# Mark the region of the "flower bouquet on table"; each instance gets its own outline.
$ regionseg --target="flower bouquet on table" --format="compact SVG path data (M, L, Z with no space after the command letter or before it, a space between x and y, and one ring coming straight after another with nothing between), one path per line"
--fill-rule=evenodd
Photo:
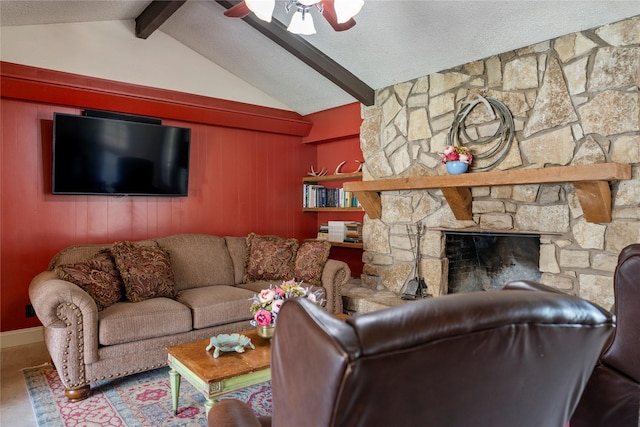
M250 324L256 327L259 335L264 338L271 338L275 327L278 314L282 305L286 299L297 297L301 297L306 298L315 303L321 305L324 303L323 294L323 290L320 288L312 292L311 287L303 287L301 282L297 282L293 280L283 281L281 285L274 287L270 285L269 289L264 289L258 294L254 295L252 304L250 310L254 317Z

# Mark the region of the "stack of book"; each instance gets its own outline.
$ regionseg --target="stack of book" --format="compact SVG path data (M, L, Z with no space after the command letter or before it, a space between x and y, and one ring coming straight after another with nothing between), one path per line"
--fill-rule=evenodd
M346 221L328 221L329 232L329 236L328 240L334 242L343 242L346 237Z
M317 236L317 240L328 240L334 242L357 243L363 243L362 232L362 223L354 221L330 221L327 223L321 223Z
M329 230L328 223L321 223L320 227L318 231L317 238L319 240L328 240L329 238Z
M363 243L362 232L362 223L353 221L345 223L346 231L346 235L343 242L352 243Z
M313 184L303 184L303 208L326 208L331 207L335 208L358 207L359 205L357 198L349 191L344 191L343 188L327 188L321 185Z

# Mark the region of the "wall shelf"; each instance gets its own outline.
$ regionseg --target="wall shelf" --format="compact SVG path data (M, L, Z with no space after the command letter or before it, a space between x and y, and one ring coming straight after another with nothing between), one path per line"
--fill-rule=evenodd
M337 207L328 207L326 208L303 208L303 212L362 212L364 208L360 207L343 207L345 208Z
M631 179L631 164L603 163L586 165L553 167L470 173L455 175L425 176L344 183L344 189L355 193L361 205L371 219L380 219L382 210L380 192L384 191L440 189L457 220L472 220L472 204L471 187L500 186L511 185L572 183L581 205L586 221L594 223L611 223L611 194L609 185L610 181Z
M345 248L362 249L364 244L360 243L338 242L334 241L329 241L332 247L341 247ZM317 239L305 239L305 241L317 241Z
M342 173L330 175L314 176L307 176L302 179L303 184L315 184L324 182L335 181L362 180L362 172L352 172L350 173ZM364 210L361 205L356 207L303 207L303 212L307 213L328 212L363 212Z
M314 176L307 176L302 179L303 183L314 183L332 181L342 180L361 179L362 177L362 172L353 172L351 173L343 173L330 175Z
M330 242L332 246L337 247L352 248L356 249L360 249L364 248L362 243L357 243L339 242Z

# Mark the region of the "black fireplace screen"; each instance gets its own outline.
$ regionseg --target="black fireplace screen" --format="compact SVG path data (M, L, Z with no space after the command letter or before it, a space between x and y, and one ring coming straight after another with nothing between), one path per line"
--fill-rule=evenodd
M507 282L515 280L528 280L539 281L541 276L539 269L540 235L481 233L445 232L446 240L446 255L449 261L448 284L448 293L501 289Z

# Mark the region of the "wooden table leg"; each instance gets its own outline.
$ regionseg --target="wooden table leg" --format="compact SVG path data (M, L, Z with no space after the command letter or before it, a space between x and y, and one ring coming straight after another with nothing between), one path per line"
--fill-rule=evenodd
M181 375L173 369L169 371L172 399L172 403L174 415L177 415L178 404L179 400L179 395Z
M209 412L214 404L216 403L218 399L214 398L209 398L205 403L205 412L208 420L208 416Z

